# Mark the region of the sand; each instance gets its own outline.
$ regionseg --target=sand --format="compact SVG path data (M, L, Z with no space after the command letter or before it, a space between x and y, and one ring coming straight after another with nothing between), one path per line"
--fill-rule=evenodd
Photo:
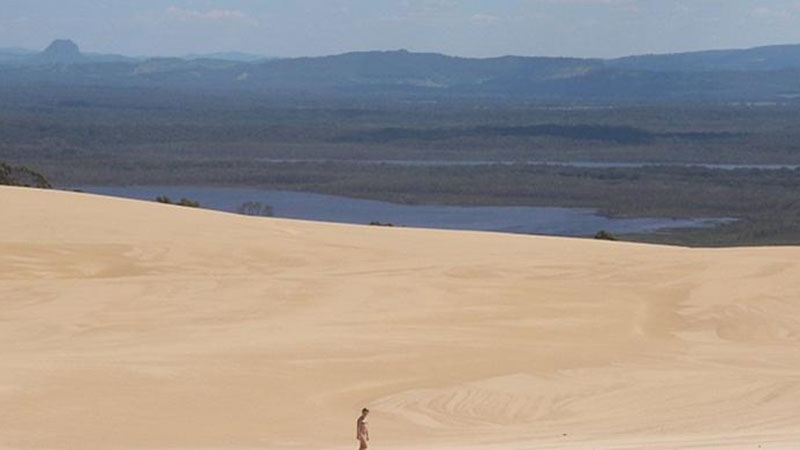
M257 218L82 194L3 187L0 196L0 449L356 449L355 420L361 407L369 406L373 448L380 450L555 449L800 449L800 248L692 249L545 237L355 226Z

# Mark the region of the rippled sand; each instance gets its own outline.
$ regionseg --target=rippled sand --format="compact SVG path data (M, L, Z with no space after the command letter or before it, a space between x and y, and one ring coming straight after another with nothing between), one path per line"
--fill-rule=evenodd
M356 449L355 420L362 405L372 408L370 423L374 449L414 450L519 449L797 449L800 439L800 248L701 250L500 234L363 227L256 218L63 192L0 187L0 449Z

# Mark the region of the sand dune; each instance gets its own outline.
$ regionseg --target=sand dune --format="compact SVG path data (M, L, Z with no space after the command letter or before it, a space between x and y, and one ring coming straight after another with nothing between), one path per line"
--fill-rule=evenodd
M800 248L701 250L499 234L362 227L255 218L71 193L0 187L0 449L355 449L354 421L362 405L374 410L370 420L374 449L758 449L800 449Z

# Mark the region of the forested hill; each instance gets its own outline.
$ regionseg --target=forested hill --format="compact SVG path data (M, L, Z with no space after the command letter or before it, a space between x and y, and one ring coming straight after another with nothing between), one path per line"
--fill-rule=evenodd
M696 72L709 71L765 71L798 68L800 64L800 45L775 45L742 50L717 50L657 55L645 55L626 57L608 61L608 65L620 69L656 71Z
M164 58L136 59L115 55L85 55L70 41L57 41L42 53L0 52L0 83L7 86L47 84L116 87L144 86L223 91L245 91L267 93L296 91L353 95L383 95L440 98L470 98L481 97L575 101L652 100L790 101L800 97L800 45L764 47L752 49L637 56L611 60L506 56L482 59L453 57L439 54L401 51L349 53L323 57L243 61L239 59L193 58Z

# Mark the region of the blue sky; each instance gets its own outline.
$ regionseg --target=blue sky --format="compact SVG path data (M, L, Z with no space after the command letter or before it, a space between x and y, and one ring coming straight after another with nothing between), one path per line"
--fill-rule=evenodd
M234 50L281 57L331 54L354 50L399 49L440 52L454 55L483 57L509 54L526 55L604 57L717 48L734 48L783 43L800 43L800 0L0 0L0 47L44 48L54 38L72 38L86 51L144 55L180 55L188 53Z

